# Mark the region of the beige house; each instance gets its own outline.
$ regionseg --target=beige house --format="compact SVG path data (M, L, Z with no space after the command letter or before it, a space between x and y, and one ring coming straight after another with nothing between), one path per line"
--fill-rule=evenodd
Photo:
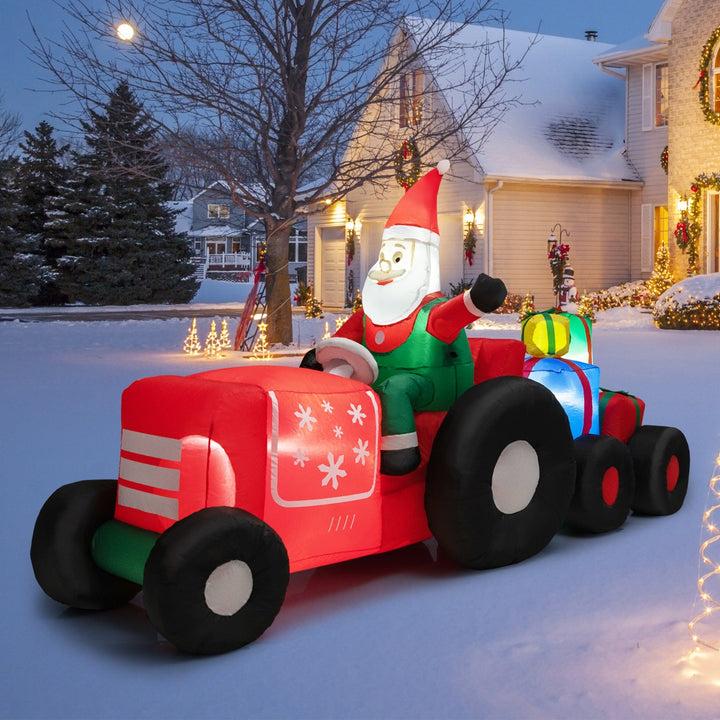
M667 242L676 279L688 274L688 256L677 247L674 234L679 223L694 222L699 231L697 273L720 272L720 3L716 0L665 0L645 36L618 46L542 35L527 55L512 92L521 91L522 103L508 112L489 137L465 162L451 158L452 167L442 186L439 201L443 290L482 271L502 277L512 293L533 293L538 307L551 305L552 298L546 239L552 227L570 247L570 259L580 293L651 275L659 245ZM375 259L384 223L403 189L391 182L380 198L369 188L357 192L308 221L308 272L317 294L327 307L343 306L354 294ZM462 95L449 90L435 107L415 112L419 98L408 95L407 89L435 82L432 66L411 74L397 89L397 142L387 151L390 156L404 140L415 139L426 171L442 158L422 156L422 125L430 110L462 108ZM499 38L495 28L470 27L462 41L481 49ZM470 212L474 216L477 242L472 265L465 261L462 245ZM346 224L351 221L356 229L356 255L348 267L345 258ZM531 39L525 33L507 31L510 47L522 51ZM661 162L666 147L667 174Z
M641 236L641 242L632 246L631 275L644 278L652 268L659 243L668 242L676 279L688 273L688 258L676 245L674 233L679 223L689 220L685 204L690 201L690 213L695 212L699 226L697 272L704 273L719 272L720 183L717 178L720 171L720 3L716 0L665 0L645 37L614 48L594 60L603 69L625 80L627 91L627 146L629 159L645 182L632 213L632 236ZM661 155L667 146L667 175L661 164Z
M537 307L549 307L553 302L551 273L547 257L549 236L553 227L556 238L570 245L570 258L579 292L596 290L630 280L640 265L639 232L634 230L634 214L644 188L640 172L625 156L625 87L618 78L599 71L592 60L613 50L611 46L586 40L541 36L530 50L508 92L521 95L521 102L510 109L484 142L475 144L475 150L465 159L450 157L452 167L443 180L438 200L441 246L441 279L443 290L483 272L502 277L513 294L533 293ZM403 190L392 180L380 196L368 185L308 220L308 271L317 297L329 308L346 306L377 257L383 227ZM436 165L443 155L423 155L423 125L434 113L451 112L463 107L463 94L457 89L444 91L438 68L424 67L415 70L398 83L395 121L396 139L386 154L390 158L405 140L416 142L424 172ZM476 48L478 53L501 37L497 28L474 26L463 31L462 44ZM533 39L526 33L505 30L510 52L521 53ZM471 217L476 240L472 264L467 261L463 242ZM356 254L348 266L345 249L348 224L353 224ZM440 86L431 108L419 90ZM477 130L471 126L465 131L471 142L482 134L479 121Z

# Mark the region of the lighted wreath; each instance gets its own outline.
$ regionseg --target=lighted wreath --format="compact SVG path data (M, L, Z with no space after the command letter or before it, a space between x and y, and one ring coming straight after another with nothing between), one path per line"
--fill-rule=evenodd
M700 75L695 87L700 86L699 94L701 106L706 120L720 126L720 114L715 112L711 106L710 102L709 83L709 74L708 70L710 63L713 50L715 46L720 38L720 25L710 36L702 50L699 68Z
M716 173L708 174L703 173L696 177L690 188L691 193L687 200L687 209L682 212L674 233L675 240L679 248L688 255L689 275L695 275L699 273L698 261L699 257L698 248L702 234L701 214L702 200L701 194L703 189L710 189L720 192L720 174Z
M667 144L661 153L660 158L660 163L662 167L666 174L668 173L668 162L669 158L668 151L668 147Z
M405 140L394 156L395 177L398 184L406 190L410 187L418 180L421 171L420 154L415 142L411 140Z

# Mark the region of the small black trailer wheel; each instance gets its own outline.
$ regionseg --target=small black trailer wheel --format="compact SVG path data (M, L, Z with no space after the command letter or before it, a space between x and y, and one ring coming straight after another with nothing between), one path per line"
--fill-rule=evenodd
M611 531L621 526L628 516L633 498L635 485L632 459L626 445L615 437L596 435L583 435L575 439L575 455L577 466L575 492L568 513L566 524L573 529L584 532L599 533Z
M44 592L56 601L75 608L91 610L103 610L123 605L137 594L140 587L136 584L107 572L96 565L91 552L93 538L98 528L113 517L117 490L117 480L84 480L59 487L48 499L39 512L33 531L30 554L35 577Z
M687 491L690 465L690 454L686 438L681 431L673 427L647 425L639 428L630 439L628 446L633 460L636 483L635 494L632 507L635 512L650 515L668 515L677 512L682 505Z
M289 562L285 547L277 533L263 521L243 510L229 507L211 507L197 512L177 522L162 534L153 548L145 566L143 587L145 608L151 622L159 632L182 651L200 654L216 654L236 649L255 640L270 626L283 603L289 579Z
M573 442L566 413L551 392L539 383L521 377L507 376L492 379L470 388L451 407L437 433L427 470L425 506L430 529L443 549L461 565L478 569L502 566L521 561L543 549L562 525L573 493L575 470Z

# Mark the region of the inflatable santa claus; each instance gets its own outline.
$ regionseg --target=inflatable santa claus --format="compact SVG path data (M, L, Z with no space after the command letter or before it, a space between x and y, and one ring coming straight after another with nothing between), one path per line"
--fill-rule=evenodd
M440 291L437 197L442 177L449 169L449 161L443 160L409 189L398 203L385 226L378 259L369 271L362 290L363 307L352 315L333 337L318 343L314 357L324 370L356 378L369 384L379 393L382 410L381 472L392 475L406 474L416 467L421 460L413 412L447 410L461 393L473 384L473 362L464 328L483 314L497 309L506 298L506 288L501 280L481 274L470 289L449 300Z

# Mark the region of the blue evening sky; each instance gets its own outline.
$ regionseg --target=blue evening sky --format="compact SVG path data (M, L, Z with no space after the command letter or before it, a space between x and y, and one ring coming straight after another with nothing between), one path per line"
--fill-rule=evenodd
M52 37L61 33L63 22L67 19L62 8L52 0L3 0L3 21L0 25L0 92L3 97L2 109L20 114L26 129L33 129L43 118L57 127L56 122L46 113L63 100L60 95L46 92L49 87L45 71L35 65L23 43L33 44L30 19L42 37ZM598 30L598 41L616 44L644 34L662 5L662 0L496 0L498 6L509 13L508 28L531 31L539 30L545 34L582 38L586 29Z

